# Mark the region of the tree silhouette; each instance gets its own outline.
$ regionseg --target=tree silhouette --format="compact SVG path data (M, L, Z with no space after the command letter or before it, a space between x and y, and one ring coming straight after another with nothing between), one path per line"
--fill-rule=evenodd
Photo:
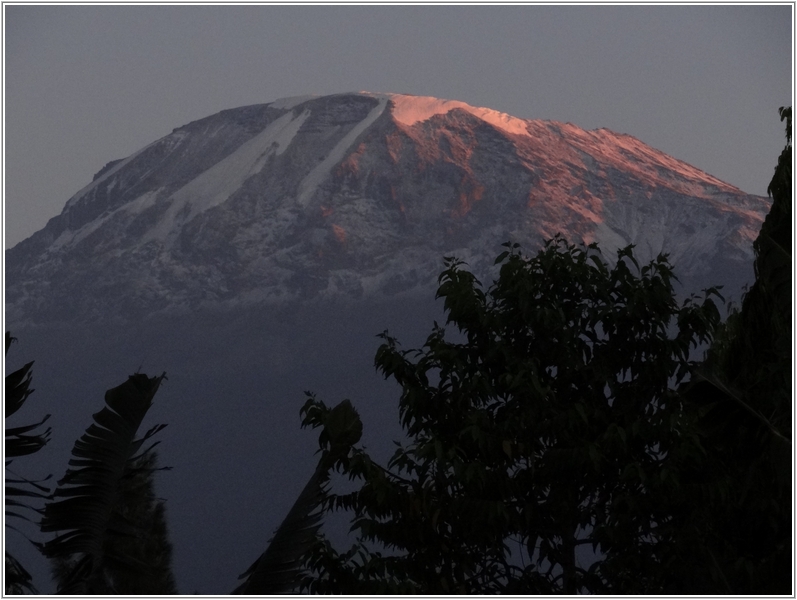
M791 295L792 283L791 233L792 211L792 185L791 108L780 108L781 120L786 120L786 146L781 154L768 190L773 199L773 204L754 243L756 279L744 298L741 309L732 313L722 328L694 382L685 391L689 398L704 405L705 414L701 421L701 430L711 454L701 479L713 482L692 499L693 506L709 507L695 521L695 530L706 543L710 571L720 593L749 594L791 594L792 557L790 533L792 529L791 479L792 431L791 343L792 313ZM693 573L689 578L699 578L701 573Z
M703 453L695 427L700 413L675 390L694 366L689 352L709 339L720 318L709 288L701 301L692 297L679 307L674 296L672 270L664 255L639 269L631 247L619 250L616 265L610 268L595 245L576 247L557 236L532 258L523 257L515 244L499 256L500 276L488 290L456 260L448 258L437 296L443 298L448 323L459 331L454 340L437 323L422 349L403 351L387 332L375 358L376 368L402 386L399 413L410 444L398 448L386 467L376 464L362 448L351 447L333 466L360 484L353 493L327 494L325 510L352 510L357 542L342 554L321 536L309 557L305 589L312 593L378 594L383 593L459 594L650 593L666 588L669 567L661 558L680 544L677 516L684 506L683 478ZM312 399L304 423L322 428L323 402ZM579 547L592 548L591 564L579 561Z

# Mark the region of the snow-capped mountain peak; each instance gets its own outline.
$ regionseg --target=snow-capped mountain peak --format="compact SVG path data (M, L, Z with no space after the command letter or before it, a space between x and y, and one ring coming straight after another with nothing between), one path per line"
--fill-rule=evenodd
M634 242L645 259L669 251L681 278L694 281L716 274L703 288L750 267L753 241L770 204L766 198L751 196L632 137L602 129L588 132L571 124L523 119L457 101L400 94L360 92L327 96L303 96L229 110L182 126L127 158L107 164L44 229L7 252L7 314L11 320L69 320L190 311L202 307L226 310L239 306L314 298L426 293L433 286L444 254L457 254L485 273L504 240L513 239L532 251L542 239L562 232L574 241L598 241L607 252Z

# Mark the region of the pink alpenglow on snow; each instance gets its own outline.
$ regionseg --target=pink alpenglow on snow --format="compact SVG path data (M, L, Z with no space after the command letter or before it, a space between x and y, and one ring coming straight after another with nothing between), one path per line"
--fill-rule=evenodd
M528 135L527 128L528 121L486 108L474 107L460 101L439 99L434 97L412 96L396 94L387 94L394 107L392 113L395 120L400 123L410 126L425 121L438 114L445 114L454 109L462 109L508 133L516 135Z

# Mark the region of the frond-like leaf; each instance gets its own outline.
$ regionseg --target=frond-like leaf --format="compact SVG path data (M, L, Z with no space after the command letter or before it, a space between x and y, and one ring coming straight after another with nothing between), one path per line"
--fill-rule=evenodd
M5 553L5 594L10 595L20 595L25 593L36 594L38 593L32 582L32 577L17 559L7 551Z
M324 484L329 476L321 461L271 540L267 549L239 579L247 579L231 593L247 595L273 595L291 593L298 585L303 556L307 553L314 543L322 520L321 513L318 509L324 497Z
M19 410L27 398L34 390L30 388L32 373L31 369L33 360L19 369L6 375L5 380L5 417L8 418Z
M48 414L40 421L31 425L23 426L12 428L6 428L6 435L5 444L6 458L14 458L35 453L43 447L49 440L51 429L47 428L44 432L36 434L27 433L37 428L47 421L51 415Z
M10 460L5 463L6 468L5 491L5 504L6 526L21 533L27 538L23 532L8 524L9 517L32 521L24 512L40 513L40 509L29 502L31 498L40 499L47 498L51 490L16 474L14 478L8 478ZM46 415L43 419L31 425L6 428L5 447L6 459L12 459L35 453L48 443L51 431L49 427L42 433L31 433L42 425L51 415ZM6 420L19 410L34 390L31 387L33 360L21 368L5 375L5 414ZM5 592L11 594L36 593L30 575L13 555L6 552L5 560L6 576ZM15 339L6 331L6 354Z
M142 374L134 374L123 384L106 392L105 399L107 406L93 416L95 421L74 445L70 467L59 482L52 501L46 505L41 525L42 532L60 532L57 537L42 545L42 553L49 558L66 558L76 554L82 555L72 571L60 581L59 593L89 594L89 582L101 573L106 564L125 564L125 557L108 555L104 541L109 537L129 534L120 530L117 514L120 482L131 467L131 461L146 439L163 427L155 426L141 439L134 438L165 375L150 378Z

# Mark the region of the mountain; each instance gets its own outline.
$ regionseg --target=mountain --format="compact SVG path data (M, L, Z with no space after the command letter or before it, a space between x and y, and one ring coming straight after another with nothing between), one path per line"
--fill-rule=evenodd
M547 121L523 120L460 102L392 94L356 93L291 99L228 110L180 127L125 159L109 162L43 229L6 252L6 326L19 340L8 353L9 369L33 361L33 394L20 414L21 425L51 412L52 438L47 447L15 466L31 478L64 475L72 446L102 406L103 393L135 372L168 373L147 419L170 426L158 435L160 461L174 469L158 476L157 493L166 500L178 590L224 595L236 587L236 579L259 555L315 467L316 437L300 429L299 410L309 389L330 405L350 397L364 420L363 442L378 460L390 456L400 435L396 385L379 377L372 368L379 333L387 329L409 349L423 344L434 320L444 321L433 291L446 254L463 258L488 284L492 262L506 240L518 241L531 254L544 239L562 231L571 241L598 241L608 257L619 247L634 242L642 259L668 251L687 292L724 283L738 301L740 286L752 281L752 243L769 208L769 199L746 194L627 135ZM49 570L27 541L11 532L6 545L33 574L39 591L48 592ZM326 525L340 536L349 528L343 522Z
M159 313L170 314L341 296L352 298L430 293L444 255L456 254L484 273L503 241L512 240L531 250L560 231L573 241L598 242L607 253L633 242L644 260L666 250L684 283L706 286L721 282L739 288L739 272L751 277L752 242L769 207L768 199L746 194L629 136L602 129L587 132L571 124L522 119L460 102L402 95L361 93L286 100L228 110L184 126L123 160L109 162L44 228L6 253L6 311L10 322L90 321L117 317L137 319Z

